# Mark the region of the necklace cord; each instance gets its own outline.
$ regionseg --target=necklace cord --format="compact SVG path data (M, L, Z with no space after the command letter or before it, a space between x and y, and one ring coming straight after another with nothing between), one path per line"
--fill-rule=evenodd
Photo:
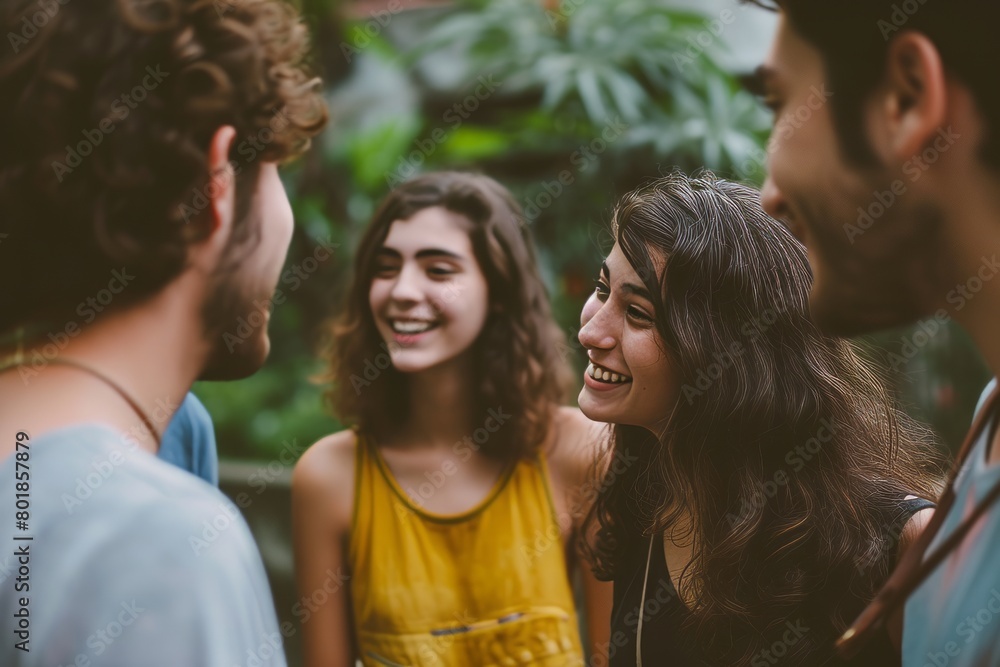
M653 546L655 534L650 536L650 543L646 561L645 572L640 600L639 618L637 630L636 649L636 663L637 667L642 667L642 644L641 640L645 611L645 601Z
M88 373L97 378L112 388L120 395L139 417L154 439L158 447L161 445L161 436L156 429L148 415L131 395L119 384L101 372L89 366L77 361L60 357L48 359L48 363L73 367ZM0 365L0 372L4 372L15 366L12 362L5 365Z

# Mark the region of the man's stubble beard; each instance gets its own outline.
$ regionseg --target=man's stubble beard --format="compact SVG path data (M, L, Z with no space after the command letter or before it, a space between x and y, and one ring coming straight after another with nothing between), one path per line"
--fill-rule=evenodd
M275 286L265 292L253 271L246 268L246 262L253 258L261 241L261 219L249 211L238 224L244 229L250 228L246 238L238 238L230 241L213 278L213 286L201 310L204 338L211 345L206 365L199 377L200 380L234 380L246 378L261 368L266 360L270 347L267 329L269 322L256 304L270 304L274 296ZM251 328L249 335L244 335L248 324Z
M913 323L933 312L936 291L941 291L940 256L944 217L939 209L930 204L889 211L872 225L854 244L850 243L843 225L856 223L849 210L843 216L828 204L823 209L807 208L806 213L817 223L810 226L811 242L817 246L815 253L823 263L821 295L814 290L809 301L814 321L823 331L831 335L854 336Z
M244 296L245 287L232 280L218 285L206 303L202 315L205 339L211 345L207 363L200 376L199 380L238 380L254 374L265 363L270 347L266 321L258 326L250 326L250 336L241 336L241 323L256 322L263 318L263 313L256 315L257 310L253 303L256 298ZM269 301L271 295L257 299L258 303Z

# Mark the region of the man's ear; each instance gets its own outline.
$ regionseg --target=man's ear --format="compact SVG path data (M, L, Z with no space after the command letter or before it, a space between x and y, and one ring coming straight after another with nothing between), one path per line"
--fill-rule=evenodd
M219 128L213 135L208 148L207 163L209 179L201 194L208 205L202 212L200 221L205 231L202 239L191 246L192 257L210 255L219 255L227 245L232 232L235 213L235 172L229 161L229 155L236 138L236 131L234 127L227 125Z
M921 33L906 31L893 38L888 50L885 69L883 125L888 134L885 144L893 159L904 162L921 153L934 138L945 123L947 115L947 98L945 72L941 57L934 43Z

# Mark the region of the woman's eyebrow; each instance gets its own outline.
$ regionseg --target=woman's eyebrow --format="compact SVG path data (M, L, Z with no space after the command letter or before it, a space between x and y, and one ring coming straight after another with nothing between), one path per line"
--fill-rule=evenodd
M632 283L625 283L621 285L621 289L626 292L652 302L652 299L649 290L643 286ZM610 282L611 278L610 271L606 262L602 262L601 269L602 275Z
M630 283L624 283L621 287L623 291L627 292L651 302L653 301L648 290L643 286Z
M427 248L419 251L415 254L417 259L444 257L459 260L464 260L463 256L448 250L437 248ZM376 253L380 255L387 255L397 259L403 255L397 250L388 246L382 246Z
M430 248L426 249L422 249L416 253L416 257L419 259L430 257L443 257L460 260L464 259L464 256L451 251L439 248Z

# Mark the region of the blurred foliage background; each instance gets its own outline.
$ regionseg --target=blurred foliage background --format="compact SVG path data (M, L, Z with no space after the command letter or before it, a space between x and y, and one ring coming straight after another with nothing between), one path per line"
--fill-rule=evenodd
M301 447L343 426L322 406L322 386L309 380L324 369L317 354L328 319L335 314L348 277L353 246L379 199L395 184L419 172L438 169L470 169L487 173L507 185L522 203L539 251L557 316L570 342L569 351L582 372L584 355L576 342L580 309L610 243L606 227L613 202L624 193L676 166L689 171L704 167L730 178L758 185L763 181L770 116L739 82L762 58L774 24L764 11L743 8L736 1L626 0L485 0L460 2L385 0L349 3L306 0L301 5L315 36L315 66L326 84L332 122L305 159L283 171L298 224L271 324L272 353L266 366L252 378L235 383L199 383L195 389L214 417L221 456L229 458L270 459L291 442ZM950 324L931 334L915 326L860 341L891 376L907 409L934 427L948 447L957 448L988 374L963 332Z

